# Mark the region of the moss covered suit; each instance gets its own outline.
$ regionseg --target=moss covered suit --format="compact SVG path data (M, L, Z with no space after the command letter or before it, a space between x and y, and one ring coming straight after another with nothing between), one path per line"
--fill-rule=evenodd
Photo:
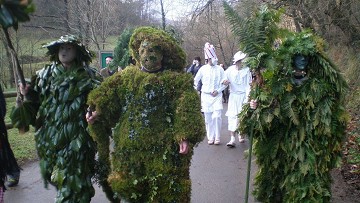
M87 107L86 103L87 95L99 82L96 78L93 70L86 66L80 65L84 62L90 62L90 54L74 36L64 36L58 40L46 45L49 51L50 56L54 62L41 70L37 74L33 79L30 90L22 107L14 109L12 113L12 121L17 128L31 124L35 125L36 129L35 138L37 151L40 159L40 169L46 185L50 183L57 187L57 191L56 202L78 202L85 203L89 202L95 193L91 180L95 171L95 143L87 131L87 123L85 117ZM76 62L71 68L65 69L61 63L56 59L59 47L63 43L75 44L77 51L77 55Z
M92 91L89 96L89 104L100 115L94 124L90 125L91 133L99 147L99 158L110 171L104 174L105 185L109 183L112 189L118 196L131 202L190 202L191 186L189 171L192 151L185 155L179 153L179 141L187 139L192 147L204 138L205 132L202 116L200 110L200 99L192 84L192 75L182 72L185 64L185 54L172 38L163 31L147 27L142 27L135 30L130 41L130 49L138 65L146 56L140 57L139 46L145 41L154 44L150 49L160 53L163 57L161 70L154 73L147 72L138 66L131 66L105 80L100 87ZM109 151L111 128L113 128L114 149L110 159Z

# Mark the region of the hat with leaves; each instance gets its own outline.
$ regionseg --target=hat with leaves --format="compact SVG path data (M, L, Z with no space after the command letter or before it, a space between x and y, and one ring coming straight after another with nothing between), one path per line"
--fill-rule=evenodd
M63 35L65 36L61 36L58 40L53 41L43 45L42 47L48 49L47 55L49 55L51 60L56 60L60 45L63 44L67 43L76 45L78 51L78 55L81 59L81 61L83 61L87 63L91 62L93 55L87 48L83 45L78 37L74 35Z

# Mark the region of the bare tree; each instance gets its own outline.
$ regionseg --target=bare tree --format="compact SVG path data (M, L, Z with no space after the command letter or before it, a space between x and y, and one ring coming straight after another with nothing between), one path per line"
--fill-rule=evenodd
M206 1L204 5L196 7L198 12L188 23L184 23L186 26L184 30L184 47L189 56L190 59L195 56L199 56L203 59L204 53L203 48L205 43L208 42L212 44L216 47L217 55L219 59L219 63L224 63L228 67L231 63L233 54L238 50L238 46L237 41L234 37L231 32L231 28L225 18L224 11L221 2L215 1Z

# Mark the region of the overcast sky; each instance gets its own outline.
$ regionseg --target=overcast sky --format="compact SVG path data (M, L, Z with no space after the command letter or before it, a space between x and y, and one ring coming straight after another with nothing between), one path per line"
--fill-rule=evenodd
M191 11L192 5L190 5L182 0L164 0L164 9L166 13L166 18L170 20L175 20L180 17L184 17L183 16ZM161 10L160 3L156 3L153 7L154 11L156 11L157 12L160 18L161 12Z

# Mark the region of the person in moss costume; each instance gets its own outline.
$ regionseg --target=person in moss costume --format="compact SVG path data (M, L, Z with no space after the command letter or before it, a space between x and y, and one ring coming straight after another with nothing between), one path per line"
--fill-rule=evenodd
M95 74L94 70L87 65L91 62L92 56L78 38L72 35L66 35L57 40L42 46L48 49L48 53L52 62L52 65L46 65L42 70L38 71L36 76L32 80L31 85L25 87L21 86L20 89L25 98L25 100L22 106L14 109L11 116L14 126L20 128L29 124L34 125L36 129L35 138L38 155L40 159L40 167L42 176L45 182L46 188L49 182L55 186L57 190L56 202L78 202L85 203L89 202L95 193L91 180L94 175L95 169L95 154L96 150L94 142L87 130L87 123L85 117L87 107L86 102L88 93L100 83L101 76Z
M330 202L331 196L331 179L330 170L340 162L342 142L346 125L346 112L343 105L343 94L346 88L346 84L340 73L332 62L325 56L321 39L309 31L304 31L299 33L289 33L282 41L278 48L268 55L274 66L270 66L257 70L257 82L252 91L252 100L245 110L239 116L244 122L240 124L240 130L250 134L253 129L254 140L255 138L254 149L258 166L258 170L255 180L255 197L262 202ZM269 64L262 60L263 64Z
M189 170L193 147L204 138L205 132L203 120L200 110L200 99L192 84L192 76L183 72L185 65L185 54L173 38L163 31L148 27L140 27L135 30L130 40L129 47L136 64L126 67L121 73L117 73L107 79L96 89L90 93L88 103L92 111L87 116L90 123L90 132L98 145L99 155L99 162L105 166L102 183L107 189L111 189L117 196L130 202L190 202L191 188L191 181L189 175ZM109 151L111 131L112 127L114 144L111 156Z

